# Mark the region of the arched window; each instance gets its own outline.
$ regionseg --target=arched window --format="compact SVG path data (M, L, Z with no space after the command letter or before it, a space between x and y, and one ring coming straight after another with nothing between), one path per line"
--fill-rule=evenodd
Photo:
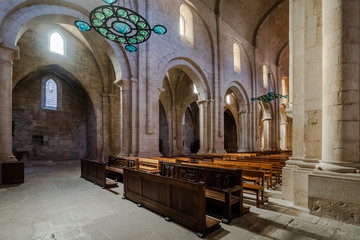
M234 69L235 71L240 73L241 71L241 63L240 48L238 44L236 43L234 43L233 46L233 51L234 65Z
M49 37L49 41L50 51L56 53L63 55L64 55L64 48L65 46L63 37L57 32L52 32Z
M189 7L184 4L183 3L180 7L180 35L182 39L192 46L194 45L194 32L193 19L193 15Z
M44 107L50 109L57 109L58 105L58 88L56 82L52 79L48 79L45 83L45 96Z
M268 68L264 63L263 68L263 86L266 90L268 88L270 73Z
M194 94L198 94L198 92L197 88L195 84L193 84L193 90Z
M183 36L185 35L185 21L184 16L180 15L180 35Z
M231 97L229 93L227 96L226 94L226 103L230 105L231 103Z

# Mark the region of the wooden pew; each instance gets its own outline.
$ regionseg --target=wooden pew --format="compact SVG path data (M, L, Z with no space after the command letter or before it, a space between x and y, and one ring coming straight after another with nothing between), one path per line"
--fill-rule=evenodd
M205 187L204 183L199 183L171 178L125 168L124 171L124 197L128 199L144 206L166 217L165 220L171 219L192 229L198 232L197 237L203 237L209 233L220 227L219 221L207 216L206 215Z
M115 182L110 179L106 178L106 163L104 162L98 162L93 160L81 159L81 177L87 180L99 185L103 188L107 188L116 187L118 186L116 182Z
M170 163L163 163L162 169L160 174L165 176L197 183L204 182L206 187L206 195L208 204L217 206L222 209L221 218L222 216L221 222L228 223L236 216L241 216L249 211L243 206L242 191L242 180L241 169L215 168L212 166L201 165L189 163L176 164Z
M136 167L137 163L137 158L135 157L118 157L112 156L110 155L108 159L107 165L106 168L107 172L110 173L115 174L115 179L117 182L119 174L120 175L123 176L123 168L126 167Z
M197 162L199 166L210 167L222 169L226 168L224 167L231 168L236 168L234 169L241 167L242 169L242 176L245 181L243 184L243 189L246 190L246 193L253 194L256 196L256 206L259 208L261 204L263 204L268 201L268 199L264 192L264 185L265 179L268 179L265 172L260 170L260 167L254 167L245 165L237 164L236 163L238 162L235 162L231 161L224 165L219 164L216 162L228 162L226 161L216 161L215 159L214 163L201 162Z
M214 161L214 165L215 164L222 166L232 166L230 165L241 167L241 168L248 167L258 167L263 171L265 172L265 179L267 183L267 187L268 189L272 187L273 187L273 168L272 164L259 162L250 162L243 160L241 161Z
M160 157L148 157L151 159L157 160L165 162L170 162L175 163L178 161L174 158Z
M151 173L155 173L160 171L160 160L153 159L147 158L138 158L138 161L137 170Z
M190 163L191 162L191 158L181 157L175 157L175 159L179 161L176 162L185 162Z
M243 184L244 192L252 194L255 194L256 198L256 207L259 208L261 204L263 204L268 201L268 199L266 195L265 197L264 190L264 185L265 173L261 171L257 171L244 169L243 171L243 175L249 177L258 178L256 179L261 179L259 183L255 182L256 183L252 183L244 182Z

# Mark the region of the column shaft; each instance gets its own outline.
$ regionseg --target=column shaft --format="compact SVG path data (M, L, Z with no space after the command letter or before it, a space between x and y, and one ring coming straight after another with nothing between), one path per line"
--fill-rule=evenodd
M323 94L322 105L322 160L320 166L321 169L329 170L339 172L354 172L356 168L351 168L359 164L360 155L359 128L359 81L360 77L359 70L359 57L359 15L358 2L351 0L334 0L330 1L323 1L322 9L323 11L323 20L322 77Z
M15 56L15 50L6 48L0 46L0 161L7 161L15 159L12 153L12 78L13 64L13 60Z

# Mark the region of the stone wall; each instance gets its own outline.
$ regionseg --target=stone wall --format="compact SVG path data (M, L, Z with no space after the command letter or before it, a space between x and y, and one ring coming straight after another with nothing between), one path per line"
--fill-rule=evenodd
M95 119L90 117L92 112L87 100L79 93L82 89L77 89L63 81L61 76L57 76L52 73L30 76L18 84L13 91L13 124L14 128L13 143L14 152L27 152L29 160L75 160L77 159L96 156L94 138L96 134L95 127ZM58 84L59 101L57 110L44 109L42 106L42 84L44 84L44 79L50 79L54 79Z

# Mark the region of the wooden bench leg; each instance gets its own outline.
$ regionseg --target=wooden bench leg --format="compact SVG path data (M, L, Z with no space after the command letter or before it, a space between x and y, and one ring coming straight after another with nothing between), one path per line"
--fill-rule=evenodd
M256 194L256 205L258 209L260 206L259 193L259 191L257 191Z

